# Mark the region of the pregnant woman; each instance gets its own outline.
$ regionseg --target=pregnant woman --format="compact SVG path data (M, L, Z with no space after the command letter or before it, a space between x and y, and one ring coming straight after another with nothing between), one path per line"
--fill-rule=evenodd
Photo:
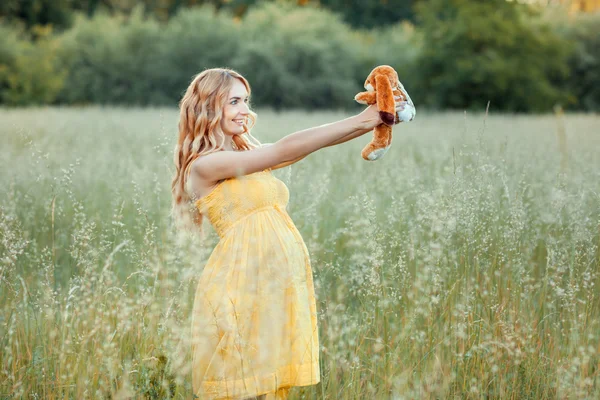
M179 139L175 151L176 172L172 185L174 211L184 218L191 212L191 219L199 226L206 215L220 238L199 278L194 302L192 320L192 383L195 399L286 399L291 387L317 384L320 380L319 349L316 303L309 255L303 239L286 211L289 195L287 186L270 172L289 165L322 148L342 143L367 133L382 122L375 106L369 106L360 114L335 122L289 134L271 145L263 145L249 133L257 117L249 108L250 86L246 79L233 70L217 68L203 71L193 79L180 103Z

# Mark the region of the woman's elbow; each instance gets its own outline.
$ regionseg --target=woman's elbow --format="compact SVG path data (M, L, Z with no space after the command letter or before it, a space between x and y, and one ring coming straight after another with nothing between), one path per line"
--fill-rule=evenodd
M293 144L288 140L284 140L285 138L278 141L271 146L276 155L276 159L277 159L279 163L291 161L298 157L295 153Z

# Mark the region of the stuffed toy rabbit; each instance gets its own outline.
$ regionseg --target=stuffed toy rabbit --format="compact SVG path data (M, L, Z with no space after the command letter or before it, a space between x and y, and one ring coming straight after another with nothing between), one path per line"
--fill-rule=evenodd
M377 104L378 109L383 123L375 128L372 141L363 149L361 154L364 159L370 161L378 160L389 150L392 140L392 126L401 122L408 122L413 120L416 114L416 110L410 97L399 80L397 72L391 67L386 65L375 67L367 78L364 85L366 92L360 92L355 96L355 100L359 103L368 105ZM400 102L403 106L401 111L396 112L395 96L401 98Z

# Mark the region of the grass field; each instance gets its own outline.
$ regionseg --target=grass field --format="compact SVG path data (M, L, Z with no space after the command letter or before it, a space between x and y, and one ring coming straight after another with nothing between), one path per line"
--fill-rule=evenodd
M291 399L600 399L600 118L594 115L528 116L420 112L412 123L396 126L393 146L380 162L364 162L359 153L371 135L315 153L295 165L273 172L290 188L289 212L303 236L310 251L318 304L322 375L319 385L292 389ZM176 109L46 108L0 111L0 398L191 398L190 316L197 279L218 238L206 221L207 240L182 240L172 233L169 222L172 161L178 116ZM261 109L254 135L264 142L273 142L287 133L347 116L343 113L276 113Z

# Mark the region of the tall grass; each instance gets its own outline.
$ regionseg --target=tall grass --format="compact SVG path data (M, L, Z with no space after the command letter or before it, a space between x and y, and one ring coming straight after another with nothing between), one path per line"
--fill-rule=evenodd
M468 398L591 399L600 397L600 120L594 115L528 116L421 112L415 121L395 128L392 148L381 161L368 163L359 156L369 136L313 154L297 164L274 172L291 190L289 209L310 250L318 302L322 379L318 385L292 389L291 399L377 399ZM173 109L74 108L0 109L0 397L55 398L191 398L190 314L198 277L218 238L206 222L206 241L176 236L169 226L171 163L178 113ZM274 113L262 110L254 133L262 142L272 142L290 132L347 116L340 113Z

